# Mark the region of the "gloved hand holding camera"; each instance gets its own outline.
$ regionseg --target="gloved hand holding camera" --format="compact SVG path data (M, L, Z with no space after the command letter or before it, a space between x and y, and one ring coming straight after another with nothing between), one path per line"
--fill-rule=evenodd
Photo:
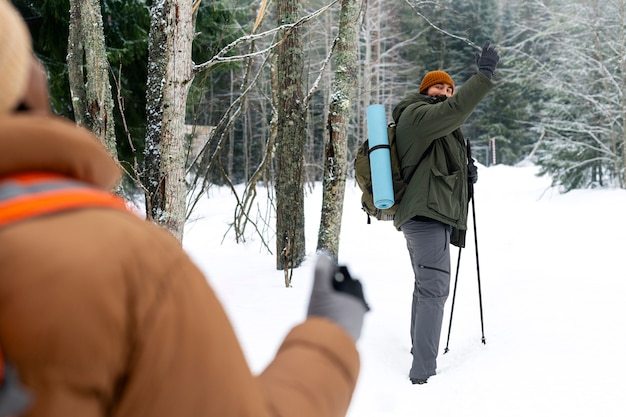
M351 335L355 342L359 339L362 328L364 315L369 309L364 297L360 281L352 278L346 266L337 266L330 257L321 253L316 262L314 281L308 309L308 317L315 316L328 318L342 327Z

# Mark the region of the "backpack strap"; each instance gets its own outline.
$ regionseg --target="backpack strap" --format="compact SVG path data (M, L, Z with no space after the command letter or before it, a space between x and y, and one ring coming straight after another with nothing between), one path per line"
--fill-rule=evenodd
M389 144L378 144L380 145L376 145L368 149L368 155L372 153L374 151L380 149L389 149L391 148Z

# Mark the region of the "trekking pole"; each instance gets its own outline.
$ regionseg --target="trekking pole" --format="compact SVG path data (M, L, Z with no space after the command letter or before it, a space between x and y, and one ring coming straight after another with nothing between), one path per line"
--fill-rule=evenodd
M480 274L478 245L477 234L476 219L474 198L472 194L471 203L472 201L472 209L474 228L474 237L476 257L477 276L478 284L479 303L481 324L482 339L481 340L483 344L486 344L484 329L484 322L482 300L482 296Z
M481 324L481 340L484 345L486 342L484 331L484 320L482 302L482 296L480 276L479 259L477 232L474 195L473 183L469 182L468 187L469 195L472 205L472 212L474 235L477 271L479 299L479 304ZM457 262L451 309L449 325L446 346L444 350L444 354L449 351L449 343L454 310L459 271L462 247L459 247L459 252ZM471 160L471 149L469 139L467 144L468 160Z
M458 255L456 271L455 278L453 293L451 309L449 325L446 346L444 350L444 354L449 351L448 345L449 345L451 330L455 301L456 295L457 281L458 283L459 270L461 255L462 248L460 246Z
M474 189L473 184L470 180L469 185L469 197L471 201L472 205L472 214L473 220L474 238L476 258L477 276L478 285L479 303L481 324L481 328L482 336L481 340L484 345L486 342L484 331L484 322L482 300L482 296L480 274L479 262L478 241L477 236L476 215L475 206ZM467 146L467 151L468 161L472 161L471 150L471 145L468 139Z

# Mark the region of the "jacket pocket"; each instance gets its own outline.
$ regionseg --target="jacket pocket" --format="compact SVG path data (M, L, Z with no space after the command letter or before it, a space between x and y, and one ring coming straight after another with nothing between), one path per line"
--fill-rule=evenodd
M460 171L455 171L449 174L443 174L437 168L433 167L430 174L428 197L428 207L439 214L454 221L459 220L461 213L461 196L460 175Z

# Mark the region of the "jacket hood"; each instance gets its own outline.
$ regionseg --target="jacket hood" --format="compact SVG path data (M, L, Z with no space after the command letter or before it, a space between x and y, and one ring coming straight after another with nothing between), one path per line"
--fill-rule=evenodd
M121 179L121 169L105 148L91 132L66 119L56 116L41 116L24 113L0 116L0 156L0 176L34 171L55 173L71 177L86 182L106 191L111 191Z

